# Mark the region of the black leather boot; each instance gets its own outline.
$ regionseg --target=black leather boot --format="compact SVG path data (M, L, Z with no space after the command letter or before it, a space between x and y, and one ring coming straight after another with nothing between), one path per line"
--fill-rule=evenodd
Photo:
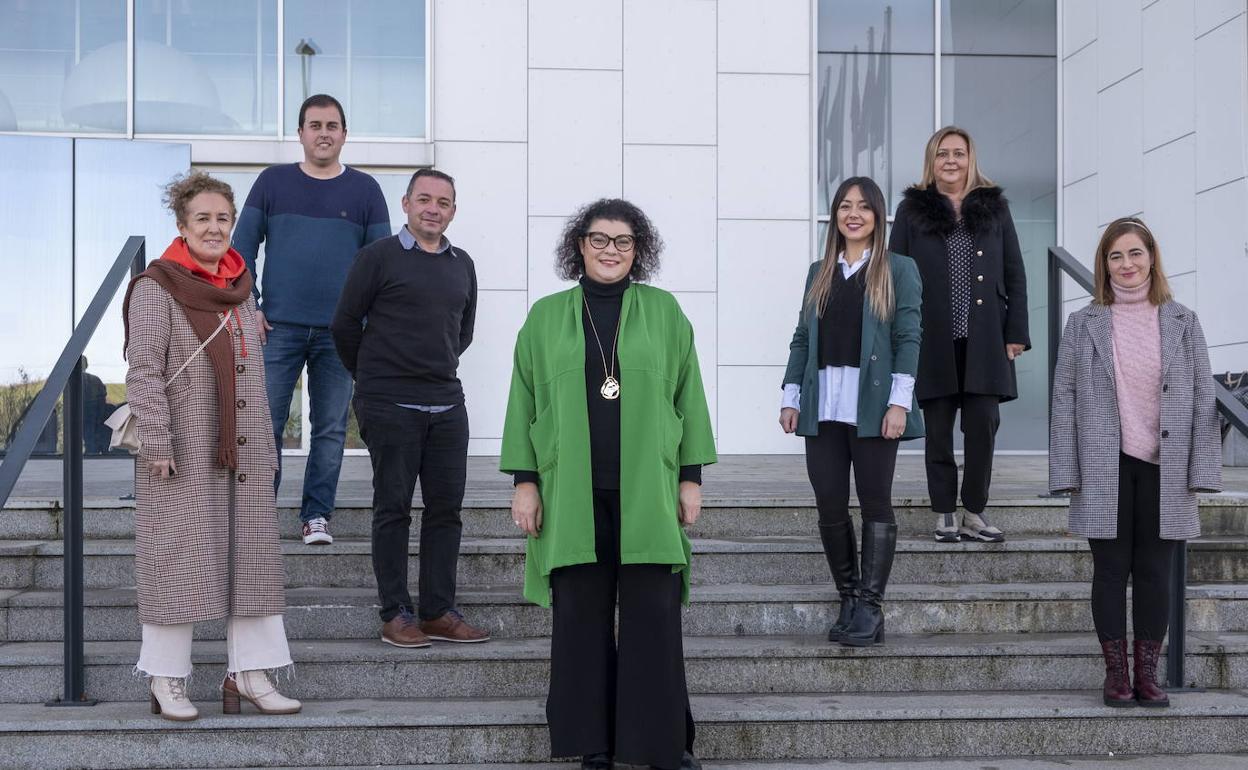
M859 581L858 558L855 535L852 522L847 521L840 523L819 526L820 534L827 562L840 596L840 604L838 618L828 631L828 640L832 642L840 641L849 625L855 607L858 602Z
M884 642L884 623L882 604L894 557L898 526L894 524L877 522L864 522L862 539L861 572L859 598L849 626L840 641L843 646L868 646Z
M612 757L606 752L582 756L581 766L582 770L611 770L614 766Z

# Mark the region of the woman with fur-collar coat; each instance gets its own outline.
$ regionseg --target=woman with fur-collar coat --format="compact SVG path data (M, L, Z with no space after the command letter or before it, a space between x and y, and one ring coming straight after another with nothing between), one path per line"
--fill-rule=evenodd
M1015 227L1003 192L979 171L972 139L965 130L950 126L937 131L927 143L923 180L906 191L891 230L889 250L912 257L918 265L923 282L923 332L915 394L923 413L927 432L925 456L929 495L937 520L934 538L939 542L956 542L961 539L1000 543L1005 535L985 519L1000 403L1018 398L1014 359L1030 348L1025 272ZM953 450L953 428L960 409L965 454L961 498L964 511L959 527L957 515L958 469Z

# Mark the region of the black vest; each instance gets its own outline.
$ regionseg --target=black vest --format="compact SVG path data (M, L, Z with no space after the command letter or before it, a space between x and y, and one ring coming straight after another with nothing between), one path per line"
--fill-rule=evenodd
M818 365L820 369L830 367L861 367L863 315L865 297L865 278L868 267L864 266L848 279L844 278L844 265L838 262L834 271L828 302L819 322L819 344Z

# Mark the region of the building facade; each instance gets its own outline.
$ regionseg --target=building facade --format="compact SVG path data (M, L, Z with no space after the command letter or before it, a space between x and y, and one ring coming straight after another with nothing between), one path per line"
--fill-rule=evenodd
M924 140L938 126L957 122L976 136L982 166L1010 197L1029 275L1033 350L1019 362L1020 399L1003 409L1002 450L1043 451L1047 424L1045 251L1059 243L1087 263L1100 229L1114 217L1138 213L1154 224L1180 299L1202 313L1216 370L1248 368L1248 328L1233 312L1248 273L1248 183L1245 168L1248 9L1244 0L498 0L314 2L310 0L0 0L0 162L35 188L0 192L0 244L7 259L49 268L20 278L9 328L21 331L0 350L3 378L45 374L126 234L147 234L151 256L174 235L173 222L160 211L158 182L191 163L234 183L240 201L263 166L302 157L292 135L303 94L330 91L346 104L349 135L343 160L377 176L391 204L392 224L402 223L399 199L412 169L431 164L457 177L460 209L448 236L476 259L481 291L476 340L461 362L476 455L498 452L514 336L533 301L564 286L553 273L553 249L566 217L595 197L625 196L646 209L668 244L657 284L675 293L693 323L719 447L722 453L800 453L802 442L777 428L779 387L807 267L823 244L829 188L854 173L876 177L894 209L902 190L920 177ZM106 383L123 375L119 319L88 357ZM295 413L286 446L298 449L304 432ZM1068 291L1068 307L1087 301Z

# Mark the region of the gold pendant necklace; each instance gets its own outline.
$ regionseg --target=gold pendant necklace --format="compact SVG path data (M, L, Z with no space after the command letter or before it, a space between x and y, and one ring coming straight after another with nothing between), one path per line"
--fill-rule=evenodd
M590 322L595 339L600 351L605 378L600 388L600 395L606 400L615 400L619 398L620 390L620 383L614 376L614 366L616 355L621 318L617 320L610 368L608 368L605 352L595 325L587 300L583 297L586 314Z

